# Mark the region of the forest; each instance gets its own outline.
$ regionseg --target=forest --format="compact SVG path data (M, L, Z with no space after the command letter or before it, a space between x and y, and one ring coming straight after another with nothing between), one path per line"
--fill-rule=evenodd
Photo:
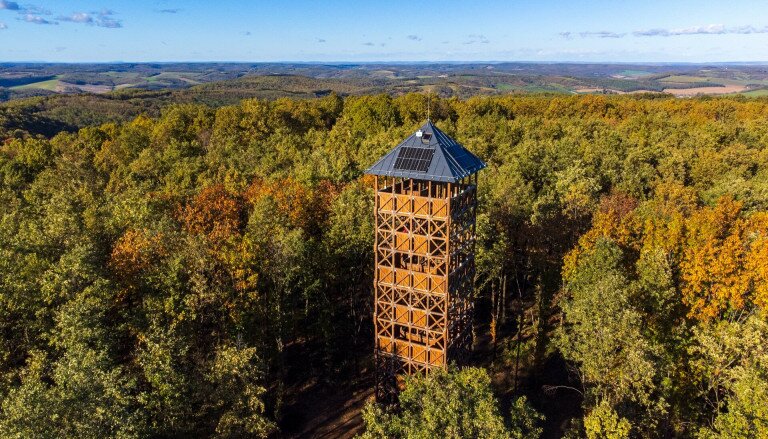
M768 99L736 97L678 99L660 94L611 96L513 95L447 99L423 94L343 96L333 94L312 99L247 99L223 106L168 102L123 121L59 124L4 108L0 142L0 436L10 438L74 438L293 437L297 411L311 386L322 390L312 404L323 406L331 390L372 389L373 181L362 172L423 123L429 98L432 122L489 164L479 175L475 293L475 350L471 366L408 379L397 408L365 403L357 433L362 438L429 437L528 438L768 438Z

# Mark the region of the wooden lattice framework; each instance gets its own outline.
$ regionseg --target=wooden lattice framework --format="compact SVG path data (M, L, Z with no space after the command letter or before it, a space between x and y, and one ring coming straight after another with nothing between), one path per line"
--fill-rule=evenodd
M474 252L477 197L477 173L456 183L450 183L376 176L375 216L376 220L375 254L376 266L374 279L375 295L375 328L376 398L381 401L392 401L400 388L404 374L426 373L435 368L444 368L450 363L462 363L471 351L473 304L471 298L475 268Z

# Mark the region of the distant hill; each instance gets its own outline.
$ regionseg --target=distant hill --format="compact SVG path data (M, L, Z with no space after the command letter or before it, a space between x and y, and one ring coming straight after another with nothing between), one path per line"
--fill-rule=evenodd
M528 63L351 63L137 63L99 64L24 64L0 63L0 101L54 94L102 94L125 90L189 90L197 88L190 96L204 95L216 102L232 103L235 98L251 96L271 99L281 97L312 97L333 91L340 94L387 93L395 94L428 90L445 97L466 97L478 94L524 93L531 92L574 93L608 93L665 92L680 96L733 93L763 94L762 90L768 90L768 66L746 64L666 64L632 65L628 64Z

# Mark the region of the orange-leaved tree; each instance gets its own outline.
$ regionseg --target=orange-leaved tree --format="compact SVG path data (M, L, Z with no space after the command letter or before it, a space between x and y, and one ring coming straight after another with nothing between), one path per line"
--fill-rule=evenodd
M240 197L230 193L221 185L213 185L205 188L190 202L180 210L180 219L188 232L195 235L205 235L214 247L220 246L230 237L239 233L242 224L243 206Z

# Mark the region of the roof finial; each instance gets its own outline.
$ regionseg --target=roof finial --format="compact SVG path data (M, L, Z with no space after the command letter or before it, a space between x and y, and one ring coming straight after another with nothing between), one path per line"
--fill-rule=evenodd
M428 92L427 95L428 99L427 114L427 121L430 121L430 111L431 97L431 93Z

